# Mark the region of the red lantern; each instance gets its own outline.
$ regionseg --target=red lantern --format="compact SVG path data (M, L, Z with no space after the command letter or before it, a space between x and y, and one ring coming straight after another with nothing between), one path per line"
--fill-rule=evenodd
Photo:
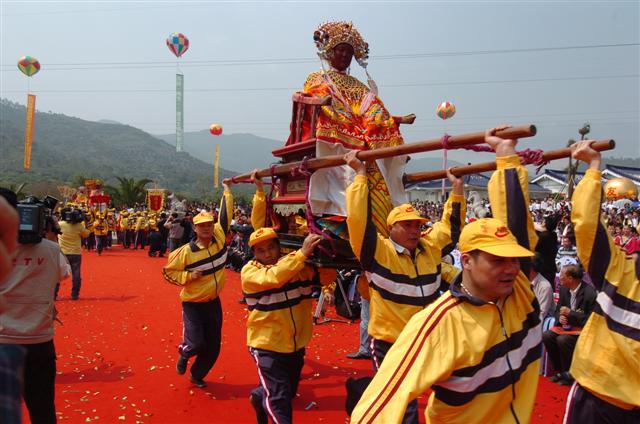
M222 132L223 130L221 125L217 124L212 124L209 129L211 134L216 136L222 134Z

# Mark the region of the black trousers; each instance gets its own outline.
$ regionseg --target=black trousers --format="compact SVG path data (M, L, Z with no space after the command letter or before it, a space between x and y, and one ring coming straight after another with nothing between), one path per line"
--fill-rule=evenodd
M124 233L124 247L127 249L131 247L131 245L135 243L135 231L133 230L126 230Z
M260 385L250 393L262 400L263 407L274 423L288 424L292 422L292 401L296 395L304 362L305 348L292 353L281 353L259 349L249 348L258 368Z
M99 255L100 254L101 254L103 250L107 247L108 243L108 236L106 235L96 235L96 242L97 244L96 249Z
M583 388L576 382L570 392L567 399L568 405L566 409L566 414L563 421L568 424L635 424L640 423L640 409L628 410L622 409L599 398Z
M90 251L94 249L96 244L95 234L92 231L86 239L84 239L87 250Z
M72 275L72 289L71 291L72 297L78 297L81 287L81 254L65 254L65 258L66 257L71 267ZM60 287L60 283L58 282L55 289L55 296L57 298Z
M24 358L26 350L22 345L6 344L0 344L0 423L7 424L22 424L22 394L24 369Z
M23 395L29 414L32 424L43 424L56 423L55 404L56 355L53 340L44 343L28 345L22 345L26 350L24 372L24 390Z
M214 365L219 355L221 346L221 333L223 318L220 299L217 298L209 302L182 302L183 316L183 343L178 347L179 352L183 357L188 358L195 356L196 358L190 369L191 376L196 379L203 379L207 375Z
M137 249L139 245L141 249L145 249L144 248L146 244L146 238L145 231L143 230L138 230L136 231L135 232L135 236L134 249Z
M164 254L161 232L156 231L151 231L148 236L149 248L149 256L154 256L156 252L162 255Z
M548 329L543 335L542 339L551 361L557 373L569 371L574 350L578 339L578 335L560 335Z
M371 353L374 370L377 371L381 365L387 353L393 344L382 340L371 338ZM416 424L419 422L418 409L418 404L417 399L413 399L407 406L402 422L404 424Z

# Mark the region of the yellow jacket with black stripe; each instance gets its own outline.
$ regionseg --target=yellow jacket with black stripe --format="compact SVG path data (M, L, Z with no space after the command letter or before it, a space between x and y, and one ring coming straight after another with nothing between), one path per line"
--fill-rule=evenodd
M125 231L129 229L128 222L129 218L129 214L126 210L121 212L120 213L118 219L118 223L121 230Z
M361 266L369 283L370 305L370 317L368 332L373 338L393 343L411 317L432 302L440 295L441 277L441 259L443 250L451 249L456 244L463 226L466 213L466 203L463 196L451 194L445 205L441 221L435 224L430 231L421 238L414 258L410 254L399 253L393 241L378 234L371 218L369 195L366 176L357 175L346 192L347 223L351 247Z
M352 414L351 423L400 423L408 402L432 388L425 415L427 423L525 423L530 421L538 382L539 358L541 354L541 326L538 303L527 278L521 270L516 279L512 293L497 303L489 303L465 294L460 287L462 275L458 276L449 290L424 310L413 316L387 354L383 363ZM530 247L528 234L533 231L533 226L529 227L527 182L526 171L519 163L517 156L498 159L498 167L489 184L489 193L493 212L510 224L510 230L524 238L523 247Z
M102 236L107 235L108 231L109 231L108 226L108 224L104 218L100 217L101 218L96 218L96 219L93 223L93 231L96 236Z
M241 271L241 279L242 289L249 311L247 323L247 345L250 347L284 353L291 353L307 346L312 334L312 305L311 294L313 286L319 286L319 279L313 267L305 263L306 257L298 250L280 258L276 265L267 266L253 260L246 264ZM257 190L253 198L251 221L255 231L265 226L266 215L266 199L263 190Z
M573 356L570 372L581 386L603 400L625 409L640 408L640 264L615 245L602 222L601 217L602 188L600 171L589 169L573 194L571 219L574 226L578 255L598 291L596 306L578 340Z
M138 216L135 222L135 226L134 227L135 231L145 230L146 229L148 225L147 223L147 219L143 216Z
M224 287L225 279L224 269L227 256L226 235L229 230L233 207L233 198L231 192L225 191L221 202L219 217L213 228L214 236L209 246L205 248L201 248L193 241L175 250L169 255L167 264L163 269L163 276L167 282L183 287L180 293L180 297L183 302L207 302L217 298ZM203 275L195 280L190 280L190 273L196 270L202 271Z
M242 289L249 311L247 323L247 345L254 348L284 353L291 353L307 346L312 334L312 303L311 296L313 286L319 284L313 268L305 263L306 257L298 250L280 258L276 265L266 266L253 259L244 266L241 272Z

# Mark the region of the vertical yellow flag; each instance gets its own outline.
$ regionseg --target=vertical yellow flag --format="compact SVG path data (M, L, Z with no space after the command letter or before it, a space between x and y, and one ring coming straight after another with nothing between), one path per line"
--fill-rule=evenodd
M32 94L28 94L26 114L25 140L24 163L24 168L26 171L30 170L31 153L31 149L33 140L34 118L35 114L35 102L36 96Z
M214 188L218 188L219 186L219 144L216 144L215 147L214 171Z

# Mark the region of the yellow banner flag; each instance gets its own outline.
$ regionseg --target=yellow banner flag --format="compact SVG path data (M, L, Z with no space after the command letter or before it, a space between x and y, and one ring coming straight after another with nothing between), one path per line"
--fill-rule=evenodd
M34 120L35 114L35 102L36 96L32 94L28 94L27 107L26 117L25 138L24 166L25 171L30 171L31 154L31 150L33 139Z
M219 186L219 146L217 143L215 146L214 172L214 188L218 188Z

